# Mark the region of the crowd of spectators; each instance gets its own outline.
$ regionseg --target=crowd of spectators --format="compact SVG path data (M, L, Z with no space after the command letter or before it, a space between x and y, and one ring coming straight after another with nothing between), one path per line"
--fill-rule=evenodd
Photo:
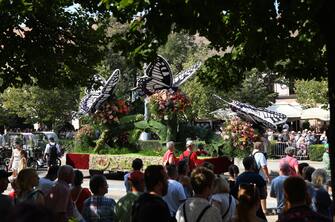
M187 142L187 151L179 159L174 156L174 143L167 143L169 155L165 155L161 165L149 165L143 172L143 161L137 157L132 164L133 170L124 176L127 193L117 201L105 195L109 192L106 178L102 175L95 175L90 178L89 189L82 187L83 179L83 173L67 165L50 167L45 177L39 178L36 171L30 168L21 170L12 185L12 192L8 195L0 194L0 212L2 216L1 221L46 221L51 222L80 221L93 222L97 221L154 222L158 221L167 222L173 221L182 222L228 221L239 222L267 221L266 215L270 213L266 209L267 185L271 187L270 196L277 199L277 208L278 220L282 222L304 221L308 222L317 221L331 221L333 204L328 192L327 186L329 182L327 172L323 169L315 169L305 163L299 163L291 154L292 146L286 149L287 156L283 157L279 162L279 176L274 178L269 175L267 164L262 143L254 143L254 149L251 155L244 158L243 163L244 169L240 169L235 165L229 166L229 176L213 174L213 165L205 162L200 165L195 162L192 166L189 162L197 158L188 158L195 153L192 142ZM0 192L3 193L7 188L11 173L0 170ZM176 161L172 165L169 160Z

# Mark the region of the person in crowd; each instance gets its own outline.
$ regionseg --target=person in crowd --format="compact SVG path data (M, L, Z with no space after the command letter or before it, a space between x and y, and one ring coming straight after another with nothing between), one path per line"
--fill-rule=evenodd
M81 186L83 182L83 177L84 179L83 173L79 170L75 170L74 173L74 180L72 185L71 194L71 198L74 203L79 211L80 212L82 212L83 205L84 201L92 195L89 189L88 188L84 188Z
M203 161L205 162L201 162L203 163L199 166L202 166L214 172L214 168L215 168L214 164L211 163L207 161Z
M255 142L254 144L254 148L252 152L252 156L254 157L256 164L256 168L259 169L259 173L266 182L269 183L270 181L270 177L267 165L267 161L262 151L263 151L263 143L261 142ZM266 197L265 199L261 199L261 205L264 213L265 215L267 210L266 203Z
M168 180L168 190L167 195L163 196L163 200L167 203L171 216L171 217L175 217L175 215L179 207L186 199L186 197L183 186L180 182L177 181L178 176L177 167L174 165L168 165L166 168L169 179Z
M190 173L198 164L198 160L196 152L194 152L194 146L195 146L193 141L191 140L187 140L186 144L186 148L188 148L180 155L179 160L179 161L186 160L188 161L189 171Z
M307 188L306 183L301 177L295 176L290 176L285 180L284 185L285 204L285 208L283 213L279 215L279 222L294 222L298 221L311 222L330 222L331 220L313 211L309 206L309 196L307 192Z
M322 158L322 162L324 166L324 168L330 176L330 159L329 150L329 146L328 144L324 144L325 149L325 153L324 151Z
M18 169L18 173L23 169L27 168L27 155L26 151L22 150L20 152L20 159Z
M10 182L12 189L9 193L8 195L10 199L11 199L14 203L17 197L17 192L18 188L16 180L16 178L11 181Z
M30 202L24 202L15 206L15 207L9 217L8 222L58 222L54 214L51 210L44 206L35 204ZM3 221L3 218L1 218L1 221Z
M293 157L295 150L295 148L288 146L290 147L286 147L285 150L286 156L281 159L280 158L279 165L282 165L286 163L290 166L290 176L297 176L299 171L298 165L298 161L297 159Z
M256 184L256 187L260 196L260 199L266 199L267 195L266 186L266 181L257 173L255 173L254 169L256 168L256 164L254 159L252 156L248 156L243 159L243 163L245 170L245 172L241 173L236 179L236 183L231 193L235 198L238 198L238 194L239 186L240 184L249 183ZM257 211L257 216L264 219L266 218L266 217L260 205Z
M7 189L9 181L8 178L9 177L13 174L0 169L0 211L1 219L5 221L6 221L9 214L13 208L13 202L9 197L9 196L3 194L3 192Z
M141 171L141 170L143 167L143 161L139 158L137 158L132 161L132 168L133 170L124 175L124 183L126 188L126 192L130 192L131 190L130 186L128 182L128 179L131 172L138 172L143 174L144 175Z
M27 168L20 171L17 177L17 187L18 185L16 202L18 203L25 202L32 202L37 204L44 205L45 202L43 192L38 189L33 189L38 186L39 182L39 178L35 169L29 168Z
M197 146L197 151L196 152L197 156L205 155L206 157L208 154L208 153L204 148L204 144L203 143L199 143Z
M238 166L237 166L233 164L228 167L229 178L228 176L228 181L230 189L231 191L235 185L237 176L239 175L239 170Z
M253 222L255 221L260 222L264 222L267 220L264 218L260 218L262 217L257 216L257 214L260 204L260 197L258 191L258 190L255 184L243 183L239 185L238 198L238 203L236 209L236 215L234 219L231 221L238 222Z
M302 175L305 181L310 183L312 181L312 177L311 177L313 173L315 170L316 169L310 166L308 166L304 168L302 172Z
M301 162L303 163L299 163L298 166L298 175L302 177L303 177L303 170L304 168L309 166L309 164L305 162Z
M186 197L188 198L192 196L193 194L193 189L191 183L190 177L188 176L189 174L189 168L186 160L183 160L179 162L178 167L178 181L182 184L184 191Z
M178 160L175 155L174 153L175 151L175 145L173 141L169 141L168 143L167 141L166 148L167 146L167 151L165 153L163 157L163 166L172 165L177 165L178 161Z
M327 172L323 169L316 169L313 173L311 177L312 179L313 189L314 187L313 192L311 195L312 206L313 210L329 218L331 217L331 203L332 203L329 195L325 187L327 180Z
M49 142L46 146L44 153L43 159L47 159L48 161L48 165L49 167L53 165L57 165L57 159L60 155L61 154L61 150L60 145L56 143L55 139L52 137L49 138Z
M297 142L297 146L298 150L297 155L301 155L305 156L307 153L307 144L305 139L305 135L302 135Z
M220 210L220 214L223 222L228 222L232 220L232 218L235 214L236 207L237 203L236 199L229 193L230 191L229 184L227 180L226 179L219 176L219 177L215 178L214 183L213 193L211 197L210 196L210 201L211 205L216 207Z
M214 182L215 177L214 173L210 170L206 168L202 167L197 167L192 171L191 176L191 181L193 189L195 194L193 198L188 198L178 209L176 214L176 218L177 222L186 221L212 221L210 222L222 221L221 217L220 212L217 208L210 205L208 199L212 194L212 189Z
M277 214L279 214L283 212L285 199L283 190L284 182L288 177L290 173L290 167L287 163L283 163L285 164L280 165L280 171L279 173L280 175L272 180L271 185L270 196L277 199Z
M118 201L115 207L115 211L116 221L129 222L133 221L132 220L132 207L134 203L137 199L144 191L144 185L145 187L144 180L144 174L136 171L130 173L128 179L129 184L131 188L131 192L129 192Z
M163 166L161 165L151 165L146 168L144 174L144 178L147 191L141 195L139 197L135 202L132 209L132 222L156 222L158 221L163 222L167 222L174 221L170 214L168 206L162 197L166 195L168 190L168 178Z
M21 138L16 138L15 141L15 146L13 150L12 151L12 155L9 164L9 169L11 169L13 173L12 175L15 179L17 177L18 173L19 163L20 165L21 152L23 149L23 142Z
M74 216L74 206L73 202L71 198L71 192L69 184L73 183L74 176L74 172L72 167L68 165L63 165L59 167L57 178L58 176L58 179L54 186L49 191L45 198L46 206L54 212L56 217L57 221L62 222L66 222L70 218Z
M116 203L114 199L103 196L108 192L108 186L106 178L102 175L94 175L90 180L90 189L93 195L84 201L82 212L82 215L86 222L110 222L115 221L115 215L114 210Z
M320 137L320 143L323 144L327 144L328 143L328 139L326 133L326 131L323 131L322 135Z
M59 169L59 166L50 166L48 169L46 176L39 179L39 183L38 188L46 195L54 185L56 183L54 182L57 178L57 174Z

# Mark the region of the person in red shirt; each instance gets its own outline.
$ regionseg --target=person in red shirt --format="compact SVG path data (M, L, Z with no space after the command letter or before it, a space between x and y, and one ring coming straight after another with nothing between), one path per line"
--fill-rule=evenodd
M82 210L84 201L92 195L89 189L87 188L82 188L81 184L83 183L83 173L79 170L75 170L74 173L74 181L73 185L74 185L71 191L71 197L74 202L74 203L78 209L79 212L83 211Z
M285 149L286 157L282 158L279 163L279 165L288 164L290 167L290 171L289 175L292 176L297 176L299 171L298 162L298 160L297 159L293 157L295 150L295 148L289 146Z
M199 165L198 163L197 154L198 153L194 152L194 148L195 146L192 140L188 140L186 143L186 147L187 149L180 155L179 160L180 161L181 161L187 158L190 171L188 172L192 172L192 171L195 167Z
M166 147L167 145L167 150L164 155L163 158L163 166L172 165L176 165L178 164L178 160L175 156L174 152L175 150L175 146L173 141L169 141L168 143L167 141Z

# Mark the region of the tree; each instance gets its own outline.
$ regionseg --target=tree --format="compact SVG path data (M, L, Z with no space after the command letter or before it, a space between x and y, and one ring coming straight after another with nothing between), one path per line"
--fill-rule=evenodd
M13 86L18 87L24 84L33 84L37 83L42 88L62 87L66 86L71 87L74 85L85 85L88 78L95 72L94 67L101 59L104 54L105 46L108 39L105 34L105 27L102 22L105 17L109 17L109 13L101 14L90 14L84 7L73 7L73 1L67 0L63 1L59 0L53 1L44 0L30 1L26 0L16 1L5 0L0 2L0 17L1 21L0 30L0 75L1 83L0 90L2 91L8 87Z
M10 113L15 114L20 117L25 118L28 123L37 123L35 122L51 124L63 123L72 120L73 112L78 110L79 88L69 89L60 89L56 88L47 90L34 86L28 86L26 85L21 88L8 88L2 95L3 105Z
M318 81L316 80L308 80L310 81L302 80L297 80L295 83L295 90L297 97L297 101L305 107L308 108L315 107L319 105L322 105L326 107L328 106L328 93L327 80Z

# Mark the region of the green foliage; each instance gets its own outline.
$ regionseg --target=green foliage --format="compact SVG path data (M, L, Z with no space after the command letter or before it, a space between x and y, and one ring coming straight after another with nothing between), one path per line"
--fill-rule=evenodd
M74 151L75 144L75 140L73 139L61 139L60 138L59 143L63 149L67 152L71 152Z
M0 67L1 91L12 86L18 87L24 84L37 84L41 87L48 89L55 87L67 87L71 88L75 85L85 85L87 79L95 73L95 66L101 59L104 54L107 38L105 34L105 30L106 26L102 22L105 17L109 17L110 13L97 13L93 14L89 13L85 7L73 7L74 1L62 0L50 1L46 0L28 1L24 0L20 1L13 1L5 0L0 2L1 19L0 36L1 41L0 56Z
M43 123L62 124L72 119L72 112L77 111L79 96L79 88L74 87L71 89L61 89L57 88L49 89L43 89L39 87L33 86L28 86L26 85L21 88L8 88L2 95L3 105L10 113L15 114L20 117L25 118L27 123L34 123L38 122Z
M317 107L320 104L326 107L328 106L328 84L327 80L324 80L318 81L314 79L309 81L305 80L297 80L295 83L295 90L297 97L297 101L302 105L307 108Z
M77 152L87 152L91 150L93 151L93 147L95 146L94 139L94 129L92 126L88 125L83 125L76 134L75 137L75 141L74 145L76 153Z
M211 129L207 129L202 127L191 125L187 123L180 123L179 125L179 129L178 134L177 141L186 141L186 138L198 138L199 140L209 142L213 136L213 133Z
M163 147L162 149L162 143L161 145L160 141L156 140L150 140L146 141L139 141L137 142L138 148L141 151L151 150L154 151L162 151Z
M322 157L324 152L325 152L325 148L323 144L316 144L314 145L310 145L308 151L309 159L313 161L322 161Z
M277 93L275 93L269 89L266 85L264 81L264 75L266 74L261 73L256 70L251 71L253 72L248 73L246 77L242 82L241 86L230 91L231 97L232 98L237 100L241 102L248 103L257 107L267 107L272 104L270 102L274 102L276 97L277 97Z
M167 129L165 125L157 121L151 120L147 121L143 120L135 123L135 128L140 129L147 132L153 132L157 134L159 136L160 140L165 140L167 135Z
M211 155L212 156L223 156L234 157L243 158L249 155L250 155L251 151L250 149L241 150L233 147L232 141L228 140L224 140L220 137L222 136L215 135L207 146L206 145L207 149Z

